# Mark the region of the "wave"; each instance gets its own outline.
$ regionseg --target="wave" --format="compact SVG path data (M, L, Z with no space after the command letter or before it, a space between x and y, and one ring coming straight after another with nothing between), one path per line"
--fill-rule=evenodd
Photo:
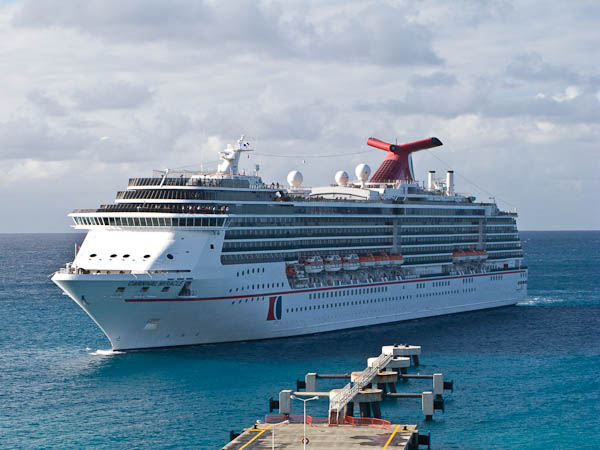
M557 304L565 302L564 298L548 297L541 297L531 297L524 301L517 303L517 306L537 306L544 305Z
M117 351L110 349L107 350L99 349L95 351L88 354L95 356L110 356L122 354L126 353L122 351ZM85 349L88 350L88 348Z

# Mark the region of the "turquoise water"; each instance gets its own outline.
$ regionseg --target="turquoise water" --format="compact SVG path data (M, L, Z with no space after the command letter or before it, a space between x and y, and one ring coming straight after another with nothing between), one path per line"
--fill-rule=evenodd
M408 342L423 346L421 373L440 371L455 382L455 392L446 396L446 411L427 424L423 421L418 400L387 401L382 408L383 417L398 423L415 423L432 435L433 449L533 449L600 448L597 435L600 430L600 232L523 232L522 239L530 271L528 301L513 307L298 338L106 355L97 351L110 348L107 340L88 317L46 277L72 257L73 241L82 235L0 235L0 448L191 448L210 449L223 447L231 430L249 426L268 412L268 398L285 388L294 388L296 379L308 372L345 372L362 368L367 357L378 355L381 345ZM309 415L326 415L326 400L308 404ZM408 392L421 392L430 384L414 380L401 388ZM319 385L325 389L340 384L333 381Z

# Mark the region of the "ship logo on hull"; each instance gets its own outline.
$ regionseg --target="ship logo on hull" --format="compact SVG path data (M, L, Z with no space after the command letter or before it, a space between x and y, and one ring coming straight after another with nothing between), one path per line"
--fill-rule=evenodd
M282 312L282 296L274 296L269 298L269 308L267 317L267 321L277 320L281 320Z

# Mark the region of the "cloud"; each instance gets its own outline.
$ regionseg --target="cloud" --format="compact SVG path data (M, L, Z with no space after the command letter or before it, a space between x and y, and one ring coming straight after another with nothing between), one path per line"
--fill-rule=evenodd
M543 208L552 227L600 226L588 206L599 188L597 146L600 139L600 74L595 59L598 9L585 2L555 3L459 0L458 6L441 0L334 1L316 2L267 0L230 2L173 0L152 3L145 0L34 1L20 0L0 4L0 38L4 44L3 101L0 105L0 172L11 175L11 184L3 184L3 194L15 208L17 199L52 216L69 208L110 202L129 176L145 176L154 168L209 165L218 159L218 151L245 133L256 151L241 163L247 169L258 163L264 180L284 182L287 171L301 168L308 186L329 183L337 169L350 171L361 161L377 167L385 155L364 145L368 135L402 143L429 136L439 136L445 146L415 155L415 169L425 177L427 169L445 170L437 156L464 177L533 213L523 216L522 227L542 227L536 215ZM41 201L20 177L34 170L56 193ZM70 193L58 186L63 173L69 173L78 189ZM575 198L570 191L583 178L586 186ZM473 188L462 183L465 193Z
M563 66L549 63L543 60L542 56L537 52L518 53L506 67L506 75L519 80L530 81L552 81L556 80L565 81L572 83L576 83L580 81L580 76L571 70Z
M16 118L0 123L0 157L4 159L21 159L56 160L70 159L77 156L80 150L84 148L88 139L84 133L64 130L53 130L48 124L41 120L33 120L29 118Z
M73 96L77 108L81 110L112 109L130 109L139 107L151 100L152 94L149 88L145 86L126 82L101 82L76 91Z
M144 0L124 0L117 3L103 0L90 0L83 3L75 0L65 0L58 3L48 0L26 1L15 15L12 23L16 26L38 28L59 27L70 28L110 41L144 43L161 41L189 47L202 47L205 52L220 55L241 55L249 53L279 58L315 59L388 65L441 64L441 59L432 48L432 34L426 27L408 19L401 8L378 2L358 3L349 8L339 7L321 8L306 6L301 2L282 3L247 0L235 2L220 2L172 0L168 2L148 2Z
M410 80L411 85L419 87L447 86L452 86L457 84L457 78L452 74L439 71L430 74L424 75L417 74L412 76Z
M56 116L61 116L66 114L66 108L61 104L54 98L47 93L41 90L31 90L27 95L27 99L44 113L44 114Z

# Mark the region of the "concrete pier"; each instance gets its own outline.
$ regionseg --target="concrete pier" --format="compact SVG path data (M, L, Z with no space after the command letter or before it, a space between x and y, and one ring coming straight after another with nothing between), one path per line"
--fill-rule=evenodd
M406 449L417 448L419 441L418 431L415 425L400 425L390 424L387 428L371 426L353 426L349 425L333 427L323 424L314 424L307 430L308 446L312 450L362 450L366 448L381 449ZM274 434L276 449L302 449L303 424L299 424L260 424L254 428L246 429L236 438L224 447L223 450L249 450L268 449L272 448Z

